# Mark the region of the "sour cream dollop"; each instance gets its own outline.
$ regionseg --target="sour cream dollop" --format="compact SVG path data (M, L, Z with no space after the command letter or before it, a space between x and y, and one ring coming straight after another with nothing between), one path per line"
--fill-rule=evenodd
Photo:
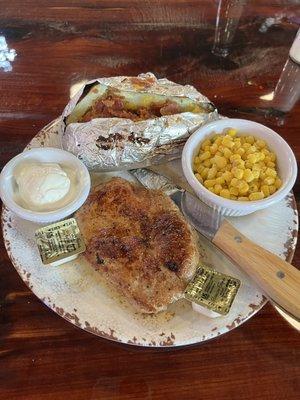
M32 210L43 211L51 209L51 206L57 205L53 209L58 208L60 201L68 194L71 185L71 181L67 173L63 170L59 164L53 163L33 162L31 163L25 163L21 165L14 171L14 175L18 188L18 192L20 199L24 202L26 206Z

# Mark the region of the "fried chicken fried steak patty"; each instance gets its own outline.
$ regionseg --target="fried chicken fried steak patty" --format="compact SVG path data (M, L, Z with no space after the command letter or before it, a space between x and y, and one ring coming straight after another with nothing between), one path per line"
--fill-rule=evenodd
M109 181L94 188L83 207L76 214L76 218L86 243L87 249L84 255L90 264L131 303L135 306L138 311L146 313L155 313L165 309L171 303L182 297L186 285L195 272L199 259L196 235L185 220L177 207L169 197L160 191L146 189L120 178L114 178Z

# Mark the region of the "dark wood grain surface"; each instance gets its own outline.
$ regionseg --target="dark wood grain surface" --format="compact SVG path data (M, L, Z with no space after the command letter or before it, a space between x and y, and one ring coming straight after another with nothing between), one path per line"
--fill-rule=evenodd
M278 94L278 80L290 84L283 71L300 19L299 1L246 1L238 22L238 12L234 14L228 57L222 59L210 53L214 43L218 1L180 0L150 1L126 0L84 1L8 0L0 2L0 34L17 53L10 72L0 71L0 163L1 167L12 157L19 153L40 128L59 115L69 98L73 85L94 77L126 74L133 75L141 72L152 71L160 77L167 77L180 83L190 83L210 98L224 115L247 118L264 123L276 130L289 142L299 161L300 157L300 107L299 102L292 107ZM202 345L174 350L141 349L115 344L82 331L62 319L44 306L27 288L14 269L1 242L0 261L0 399L71 399L171 399L250 399L296 399L300 393L299 334L268 305L244 325L217 339ZM295 252L294 263L300 265L300 248ZM300 200L299 179L295 187L296 199Z

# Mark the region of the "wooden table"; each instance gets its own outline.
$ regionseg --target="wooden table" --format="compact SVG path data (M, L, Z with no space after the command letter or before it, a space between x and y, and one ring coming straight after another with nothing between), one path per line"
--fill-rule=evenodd
M248 1L241 10L235 9L227 30L230 34L228 39L229 55L225 58L212 55L211 48L224 49L224 33L219 25L215 41L215 27L218 2L191 0L140 1L134 0L77 1L16 0L0 2L0 36L4 35L10 48L16 49L17 54L10 72L0 71L0 161L2 166L12 157L19 153L40 128L60 114L76 84L94 77L127 74L132 75L148 71L181 83L190 83L210 98L224 115L247 118L264 123L277 130L289 143L300 160L300 103L289 111L286 102L277 96L279 80L288 57L288 52L296 33L300 10L295 1ZM46 308L27 288L17 275L1 243L0 262L0 399L71 399L173 399L252 399L295 399L300 391L299 347L300 335L268 305L256 316L237 329L207 344L174 350L141 349L112 343L77 329ZM295 188L295 196L300 200L300 186L298 181ZM300 264L300 248L296 251L294 262Z

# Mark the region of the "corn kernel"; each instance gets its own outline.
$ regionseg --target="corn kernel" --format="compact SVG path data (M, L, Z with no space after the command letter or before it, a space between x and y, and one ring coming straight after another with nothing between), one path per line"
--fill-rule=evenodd
M232 137L236 135L237 134L237 130L232 128L230 128L227 130L227 134Z
M218 171L216 175L218 178L221 177L222 177L223 173L222 171Z
M233 167L231 171L234 177L238 179L242 179L243 175L243 170L236 167Z
M211 141L208 139L207 139L202 143L201 148L204 149L206 149L204 148L211 145Z
M205 169L205 167L201 165L200 164L197 168L197 171L200 175Z
M232 178L231 182L230 180L230 185L233 187L237 187L238 185L239 180L236 178Z
M212 163L211 159L206 159L203 163L204 166L208 168L211 167Z
M277 172L275 170L268 167L265 172L266 174L266 176L275 178L277 176Z
M206 179L208 174L209 168L204 168L204 169L201 173L202 178L205 180Z
M227 198L229 199L230 197L230 193L228 189L222 189L220 192L220 196L225 197L223 198Z
M199 159L200 161L204 161L210 158L211 155L209 151L207 151L205 152L200 155L199 154Z
M250 194L249 196L249 200L253 201L254 200L260 200L264 198L264 196L263 192L259 191L261 192L255 192Z
M251 193L259 191L259 185L256 183L250 183L249 188L249 192L251 192Z
M259 164L254 164L252 168L252 171L258 170L256 171L261 171L262 168L261 167Z
M238 186L239 194L246 194L249 190L249 185L244 181L239 181Z
M266 177L265 179L264 177L263 183L266 185L273 185L275 183L275 179L272 177Z
M270 196L270 190L268 185L262 185L261 188L262 193L263 191L264 197L266 197Z
M260 174L260 179L263 180L266 178L266 175L261 169Z
M252 136L246 136L246 138L245 139L247 143L253 144L255 142L255 138Z
M266 147L266 142L264 140L258 139L260 140L257 140L255 144L256 144L257 147L261 149Z
M210 146L205 146L204 149L204 151L210 151Z
M275 154L271 152L270 155L270 161L275 162L276 160L276 155Z
M237 154L233 154L230 158L230 162L233 162L237 160L241 160L241 155Z
M256 153L257 155L258 150L256 146L255 145L251 145L251 146L247 151L248 154L252 154Z
M208 179L204 181L204 186L207 188L213 187L216 183L215 179L212 179L208 180Z
M234 142L234 145L232 149L231 149L234 154L237 154L237 151L240 149L242 149L241 144L240 142L236 142L235 144Z
M208 172L207 179L212 179L216 177L217 172L217 168L215 165L211 167Z
M232 153L228 148L224 148L223 153L225 157L225 158L230 159L231 155L232 155Z
M251 163L255 164L258 160L259 159L259 155L256 153L252 153L247 155L247 160Z
M245 169L243 175L243 179L248 183L252 181L254 180L252 179L255 179L253 174L251 170L252 169Z
M222 175L222 176L224 179L226 183L232 182L231 181L233 176L231 172L229 171L225 171Z
M276 164L274 163L275 162L269 161L266 163L267 167L271 168L275 168Z
M264 153L260 152L256 154L260 155L259 156L259 161L264 161L266 157L266 155Z
M280 178L277 177L275 180L274 186L275 184L276 189L278 189L282 186L282 182Z
M219 169L224 168L226 166L227 162L226 158L225 157L221 157L217 155L215 155L214 159L214 163L216 164Z
M216 194L220 194L220 193L223 188L221 184L215 184L214 187L214 193Z
M222 145L225 147L232 148L234 145L234 143L231 137L227 136L223 137L222 141Z
M237 196L233 195L230 195L230 199L233 200L237 200Z
M231 186L230 188L229 186L229 191L231 195L238 196L239 194L239 189L236 187Z
M210 150L211 154L215 154L218 150L218 145L215 143L213 143L210 148Z
M241 147L237 149L236 154L242 156L245 154L245 149Z
M260 171L258 170L252 170L252 172L254 179L259 179L260 175Z
M240 201L247 201L250 199L247 197L243 196L239 196L238 199Z
M225 180L223 176L220 176L216 178L216 184L220 184L221 185L225 183Z
M234 160L232 164L232 167L241 168L239 169L244 169L245 167L245 161L241 159L239 160Z
M270 194L271 196L274 192L275 194L276 189L275 185L270 185L269 188Z
M249 143L244 142L242 146L246 151L251 147L251 144Z

